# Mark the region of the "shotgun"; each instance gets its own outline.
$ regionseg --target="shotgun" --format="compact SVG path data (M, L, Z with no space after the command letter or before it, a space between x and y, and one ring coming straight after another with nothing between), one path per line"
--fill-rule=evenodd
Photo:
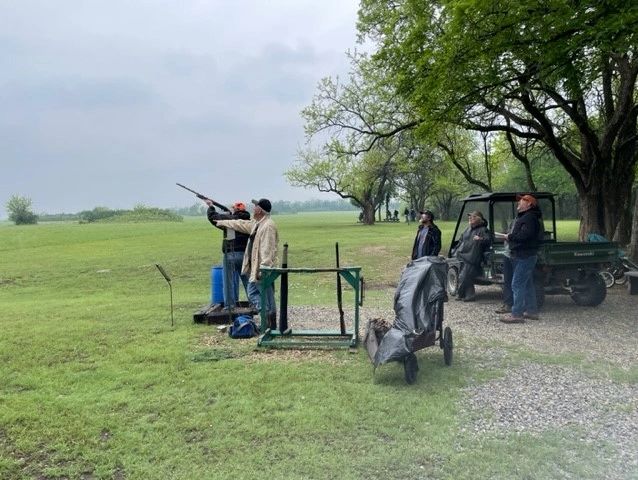
M345 327L344 314L342 302L342 292L341 275L339 271L337 271L337 302L339 311L340 319L340 331L341 335L345 335L346 332ZM339 248L338 243L335 243L336 257L336 266L338 270L340 268L339 261Z
M180 186L180 187L193 193L198 198L202 200L207 200L211 201L214 205L224 211L229 212L230 212L230 209L225 206L189 188L179 183L176 183L176 185Z

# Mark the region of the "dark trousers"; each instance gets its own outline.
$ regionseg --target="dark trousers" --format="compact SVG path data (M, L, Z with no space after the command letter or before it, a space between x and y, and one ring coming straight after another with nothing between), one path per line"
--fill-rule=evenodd
M476 265L465 263L461 263L461 269L460 267L459 277L458 298L463 299L472 299L475 295L474 279L481 275L481 270L480 265Z
M504 279L503 288L503 303L511 307L513 304L512 279L513 275L513 266L511 258L508 256L504 256L503 271Z

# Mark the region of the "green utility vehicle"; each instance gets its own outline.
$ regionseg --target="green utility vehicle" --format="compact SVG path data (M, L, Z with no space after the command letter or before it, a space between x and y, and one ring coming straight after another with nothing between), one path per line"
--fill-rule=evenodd
M545 192L535 193L539 207L543 215L544 229L544 240L539 248L537 265L534 278L539 306L543 305L545 294L569 294L576 304L586 306L596 306L603 302L606 296L606 286L599 272L615 260L617 256L618 244L611 242L558 242L556 231L555 204L553 194ZM516 216L517 193L499 193L473 194L463 199L463 204L454 233L448 255L448 291L452 296L457 294L460 263L452 254L462 233L467 226L467 213L476 210L481 211L488 222L490 232L507 233L511 224ZM492 248L483 255L483 274L474 282L478 285L503 284L503 259L507 252L507 246L503 239L495 236Z

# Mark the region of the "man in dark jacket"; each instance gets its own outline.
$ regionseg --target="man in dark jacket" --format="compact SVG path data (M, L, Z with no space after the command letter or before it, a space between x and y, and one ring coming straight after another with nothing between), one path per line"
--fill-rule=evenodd
M537 259L537 254L544 230L541 213L537 200L534 196L526 194L518 197L517 209L518 213L510 233L506 234L504 238L509 247L512 272L511 288L513 296L512 314L499 320L505 323L524 323L525 319L538 319L538 311L534 281L534 272Z
M230 209L223 213L217 212L214 207L212 201L206 200L205 202L208 206L207 216L209 221L216 227L223 231L222 251L223 255L223 271L224 279L223 284L224 308L231 309L235 307L239 298L239 280L241 280L247 295L247 287L248 279L246 275L241 274L243 258L249 238L248 234L238 232L228 228L217 225L217 221L224 220L250 220L250 214L246 209L244 203L240 202L235 202Z
M414 242L411 256L412 260L426 256L435 256L439 254L441 247L441 231L434 223L434 215L430 210L421 211L421 217L416 236Z
M469 302L475 300L475 292L474 279L482 274L481 265L484 252L489 249L492 243L492 235L487 227L487 223L483 215L480 211L474 211L468 214L468 226L462 234L458 245L455 250L454 255L461 261L457 299Z

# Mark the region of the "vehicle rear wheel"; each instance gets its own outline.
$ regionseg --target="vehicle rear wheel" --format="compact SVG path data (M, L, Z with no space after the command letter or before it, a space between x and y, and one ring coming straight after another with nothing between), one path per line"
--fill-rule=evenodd
M602 278L606 288L610 288L614 285L615 281L615 279L612 273L606 270L602 270L597 273L602 277L600 278Z
M457 267L449 267L447 275L447 283L448 293L453 296L456 296L458 292L459 280L459 272Z
M414 353L410 353L403 359L404 367L405 379L408 384L411 385L415 383L417 378L418 366L418 361Z
M596 273L589 273L582 279L578 283L585 287L571 294L572 300L577 304L583 306L596 306L603 302L606 296L606 286L601 276Z
M443 347L444 361L447 366L451 365L453 357L453 340L452 331L450 327L446 327L444 330L442 342L443 342Z

